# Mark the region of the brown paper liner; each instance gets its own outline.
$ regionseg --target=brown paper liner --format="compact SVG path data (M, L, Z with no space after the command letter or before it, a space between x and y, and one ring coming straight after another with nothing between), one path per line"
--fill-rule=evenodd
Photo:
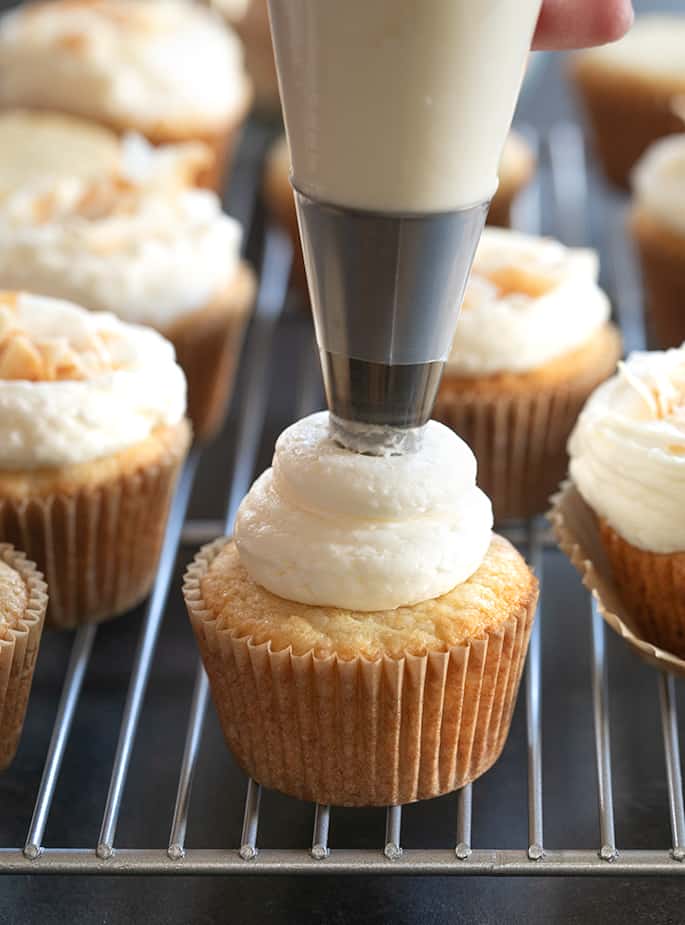
M629 219L629 226L638 251L646 300L647 318L651 341L656 348L679 347L685 340L685 237L660 225L639 209L633 209Z
M615 371L616 363L621 354L620 337L616 334L607 340L606 348L589 369L582 370L565 381L548 383L533 378L527 388L480 389L476 379L471 387L461 378L458 386L451 383L449 371L445 375L434 409L433 417L450 427L469 444L478 461L478 484L491 499L497 521L529 517L547 510L550 496L565 476L568 463L566 444L580 411L592 391Z
M597 153L610 180L620 186L628 188L630 170L647 148L657 139L683 130L683 121L673 110L673 99L685 89L668 83L650 82L623 73L613 74L593 66L580 56L571 67L571 74L582 101L593 136Z
M535 162L531 159L530 165L517 171L517 175L510 178L500 178L500 183L490 205L487 218L487 225L507 228L511 227L513 206L517 198L531 180L535 167Z
M659 647L655 641L646 639L640 620L619 589L619 583L613 573L609 555L601 536L599 519L582 497L573 482L564 482L560 492L552 498L552 508L549 515L560 547L568 556L580 575L583 582L597 602L599 612L610 627L623 638L640 657L656 668L673 672L685 678L685 661L676 654ZM659 581L664 578L664 574L646 574L640 569L646 581Z
M65 629L106 620L126 611L145 598L153 582L175 483L190 440L190 430L185 420L174 430L154 461L111 476L93 486L74 484L71 490L58 493L47 491L25 499L0 495L0 539L24 550L45 575L50 591L47 626Z
M222 425L230 398L246 329L256 290L256 280L252 269L245 263L241 263L236 275L231 281L228 288L203 309L190 313L161 332L174 344L177 359L186 376L188 387L188 415L192 421L194 434L197 439L206 441L214 437Z
M508 734L535 611L537 596L496 630L442 652L393 658L341 660L338 656L293 655L290 649L273 651L269 642L258 645L219 626L203 602L200 581L227 540L223 537L203 549L189 567L184 580L184 596L208 676L226 741L243 771L263 785L302 799L332 805L395 805L433 797L460 788L488 770L500 755Z
M4 635L0 635L0 772L9 766L15 754L23 726L47 605L47 587L41 574L34 564L8 544L0 543L0 559L21 575L27 589L28 595L25 617L16 625L5 629Z

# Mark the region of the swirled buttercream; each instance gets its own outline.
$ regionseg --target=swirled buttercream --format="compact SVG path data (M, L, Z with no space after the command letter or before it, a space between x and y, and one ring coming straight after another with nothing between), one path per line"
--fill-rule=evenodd
M631 178L635 204L652 217L679 233L685 234L685 134L665 137L659 140L649 147L634 169Z
M327 411L307 417L288 428L278 439L272 466L257 480L239 508L234 534L241 560L254 581L283 598L309 604L363 611L386 610L437 597L464 581L479 567L489 546L493 519L490 501L476 485L476 460L468 446L450 430L433 420L427 425L421 450L412 454L379 457L359 455L339 446L331 436Z
M142 139L130 138L124 146L122 171L94 179L66 178L43 187L35 184L19 189L0 202L0 288L25 290L71 301L95 311L111 311L126 321L149 324L163 330L182 315L204 307L229 285L238 265L242 232L239 223L223 213L216 193L187 187L186 176L203 153L203 148L190 144L152 150Z
M685 551L685 348L662 351L633 353L615 376L600 386L589 399L569 440L570 473L584 500L627 541L637 547L657 553L671 553Z
M247 88L239 40L218 18L198 4L178 0L58 0L28 3L0 18L0 99L4 105L25 105L56 109L145 130L163 124L196 126L221 124L245 103Z
M447 366L447 370L459 375L476 376L504 372L522 372L536 368L582 345L608 320L610 312L609 300L597 285L598 259L594 251L587 249L571 249L552 239L540 238L502 229L486 228L481 239L466 292Z
M177 425L185 413L185 377L175 361L173 346L151 329L124 324L110 314L88 312L68 303L21 293L1 293L0 298L0 470L18 470L59 467L99 459L145 440L157 427Z

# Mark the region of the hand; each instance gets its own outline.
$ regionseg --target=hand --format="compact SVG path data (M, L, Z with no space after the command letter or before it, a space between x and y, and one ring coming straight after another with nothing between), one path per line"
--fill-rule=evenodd
M561 50L586 47L603 44L617 40L627 32L633 21L633 12L631 0L544 0L533 43L533 49Z

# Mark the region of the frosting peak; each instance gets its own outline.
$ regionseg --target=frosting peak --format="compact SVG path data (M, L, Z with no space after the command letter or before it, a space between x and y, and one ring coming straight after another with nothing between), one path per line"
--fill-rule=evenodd
M639 208L677 232L685 235L685 133L660 139L649 147L632 171L631 180L636 203Z
M632 353L615 376L599 387L588 401L569 440L570 473L581 494L594 510L631 544L656 553L685 551L685 347L670 350Z
M449 429L431 420L427 426L421 450L413 454L380 457L359 455L339 446L331 436L327 411L296 422L278 438L272 468L262 474L243 501L236 520L235 538L241 559L254 581L281 597L303 603L362 611L387 610L440 596L468 578L480 565L491 540L492 512L489 500L476 486L476 461L468 446Z

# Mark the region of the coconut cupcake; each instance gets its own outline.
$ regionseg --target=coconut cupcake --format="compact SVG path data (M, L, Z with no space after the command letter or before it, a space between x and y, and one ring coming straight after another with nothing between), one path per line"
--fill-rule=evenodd
M50 588L49 623L62 628L107 619L132 607L146 596L153 580L174 485L189 442L189 427L185 419L185 379L174 359L173 347L153 330L124 324L110 314L92 313L65 302L26 294L6 292L0 298L0 539L23 549L45 574Z
M476 460L464 442L436 422L427 424L422 448L417 453L379 457L358 455L340 447L330 434L327 411L297 422L278 438L273 464L255 483L239 509L234 541L224 537L202 550L186 574L184 594L226 739L242 769L258 782L303 799L338 805L388 805L432 797L458 788L485 772L498 758L507 736L522 670L537 597L537 582L518 553L505 539L491 534L492 512L488 499L476 486Z
M629 33L618 42L577 53L572 60L571 72L593 132L598 153L608 177L622 187L628 184L630 170L650 144L659 138L681 130L683 122L674 109L674 102L685 93L685 16L656 14L638 18Z
M46 585L36 567L10 545L0 543L0 772L10 764L15 754L23 726L44 620L47 603Z
M238 223L223 213L216 193L189 187L197 167L205 162L206 150L198 144L151 149L142 139L130 138L124 146L122 172L88 181L72 178L22 189L0 201L0 289L28 289L39 294L66 299L95 311L112 311L124 321L149 325L171 340L188 379L188 409L197 438L210 439L222 423L255 291L254 274L239 257L242 232Z
M472 447L479 462L479 482L493 502L496 520L526 517L545 511L549 496L567 471L566 442L584 401L596 386L613 373L621 353L620 335L609 321L610 303L597 285L598 258L591 250L566 248L557 241L496 229L486 229L481 239L434 410L434 417L453 428Z
M685 339L685 133L659 140L647 150L632 173L633 196L629 224L640 258L646 300L647 318L652 342L659 347L679 346Z
M623 604L644 640L679 657L685 657L685 522L679 513L685 497L685 347L664 352L641 352L632 354L616 375L597 389L586 404L569 442L571 484L564 492L577 491L591 511L614 582ZM564 498L559 496L553 514L563 539L565 532L563 511Z
M243 67L241 42L208 9L180 0L126 0L57 0L24 4L0 17L0 106L27 107L73 114L94 120L119 133L137 131L156 145L201 140L214 152L213 163L200 177L202 184L218 188L251 103L252 91Z
M246 67L254 86L256 107L265 113L270 114L280 113L280 98L268 13L267 0L210 0L209 4L221 14L242 40L245 51Z

